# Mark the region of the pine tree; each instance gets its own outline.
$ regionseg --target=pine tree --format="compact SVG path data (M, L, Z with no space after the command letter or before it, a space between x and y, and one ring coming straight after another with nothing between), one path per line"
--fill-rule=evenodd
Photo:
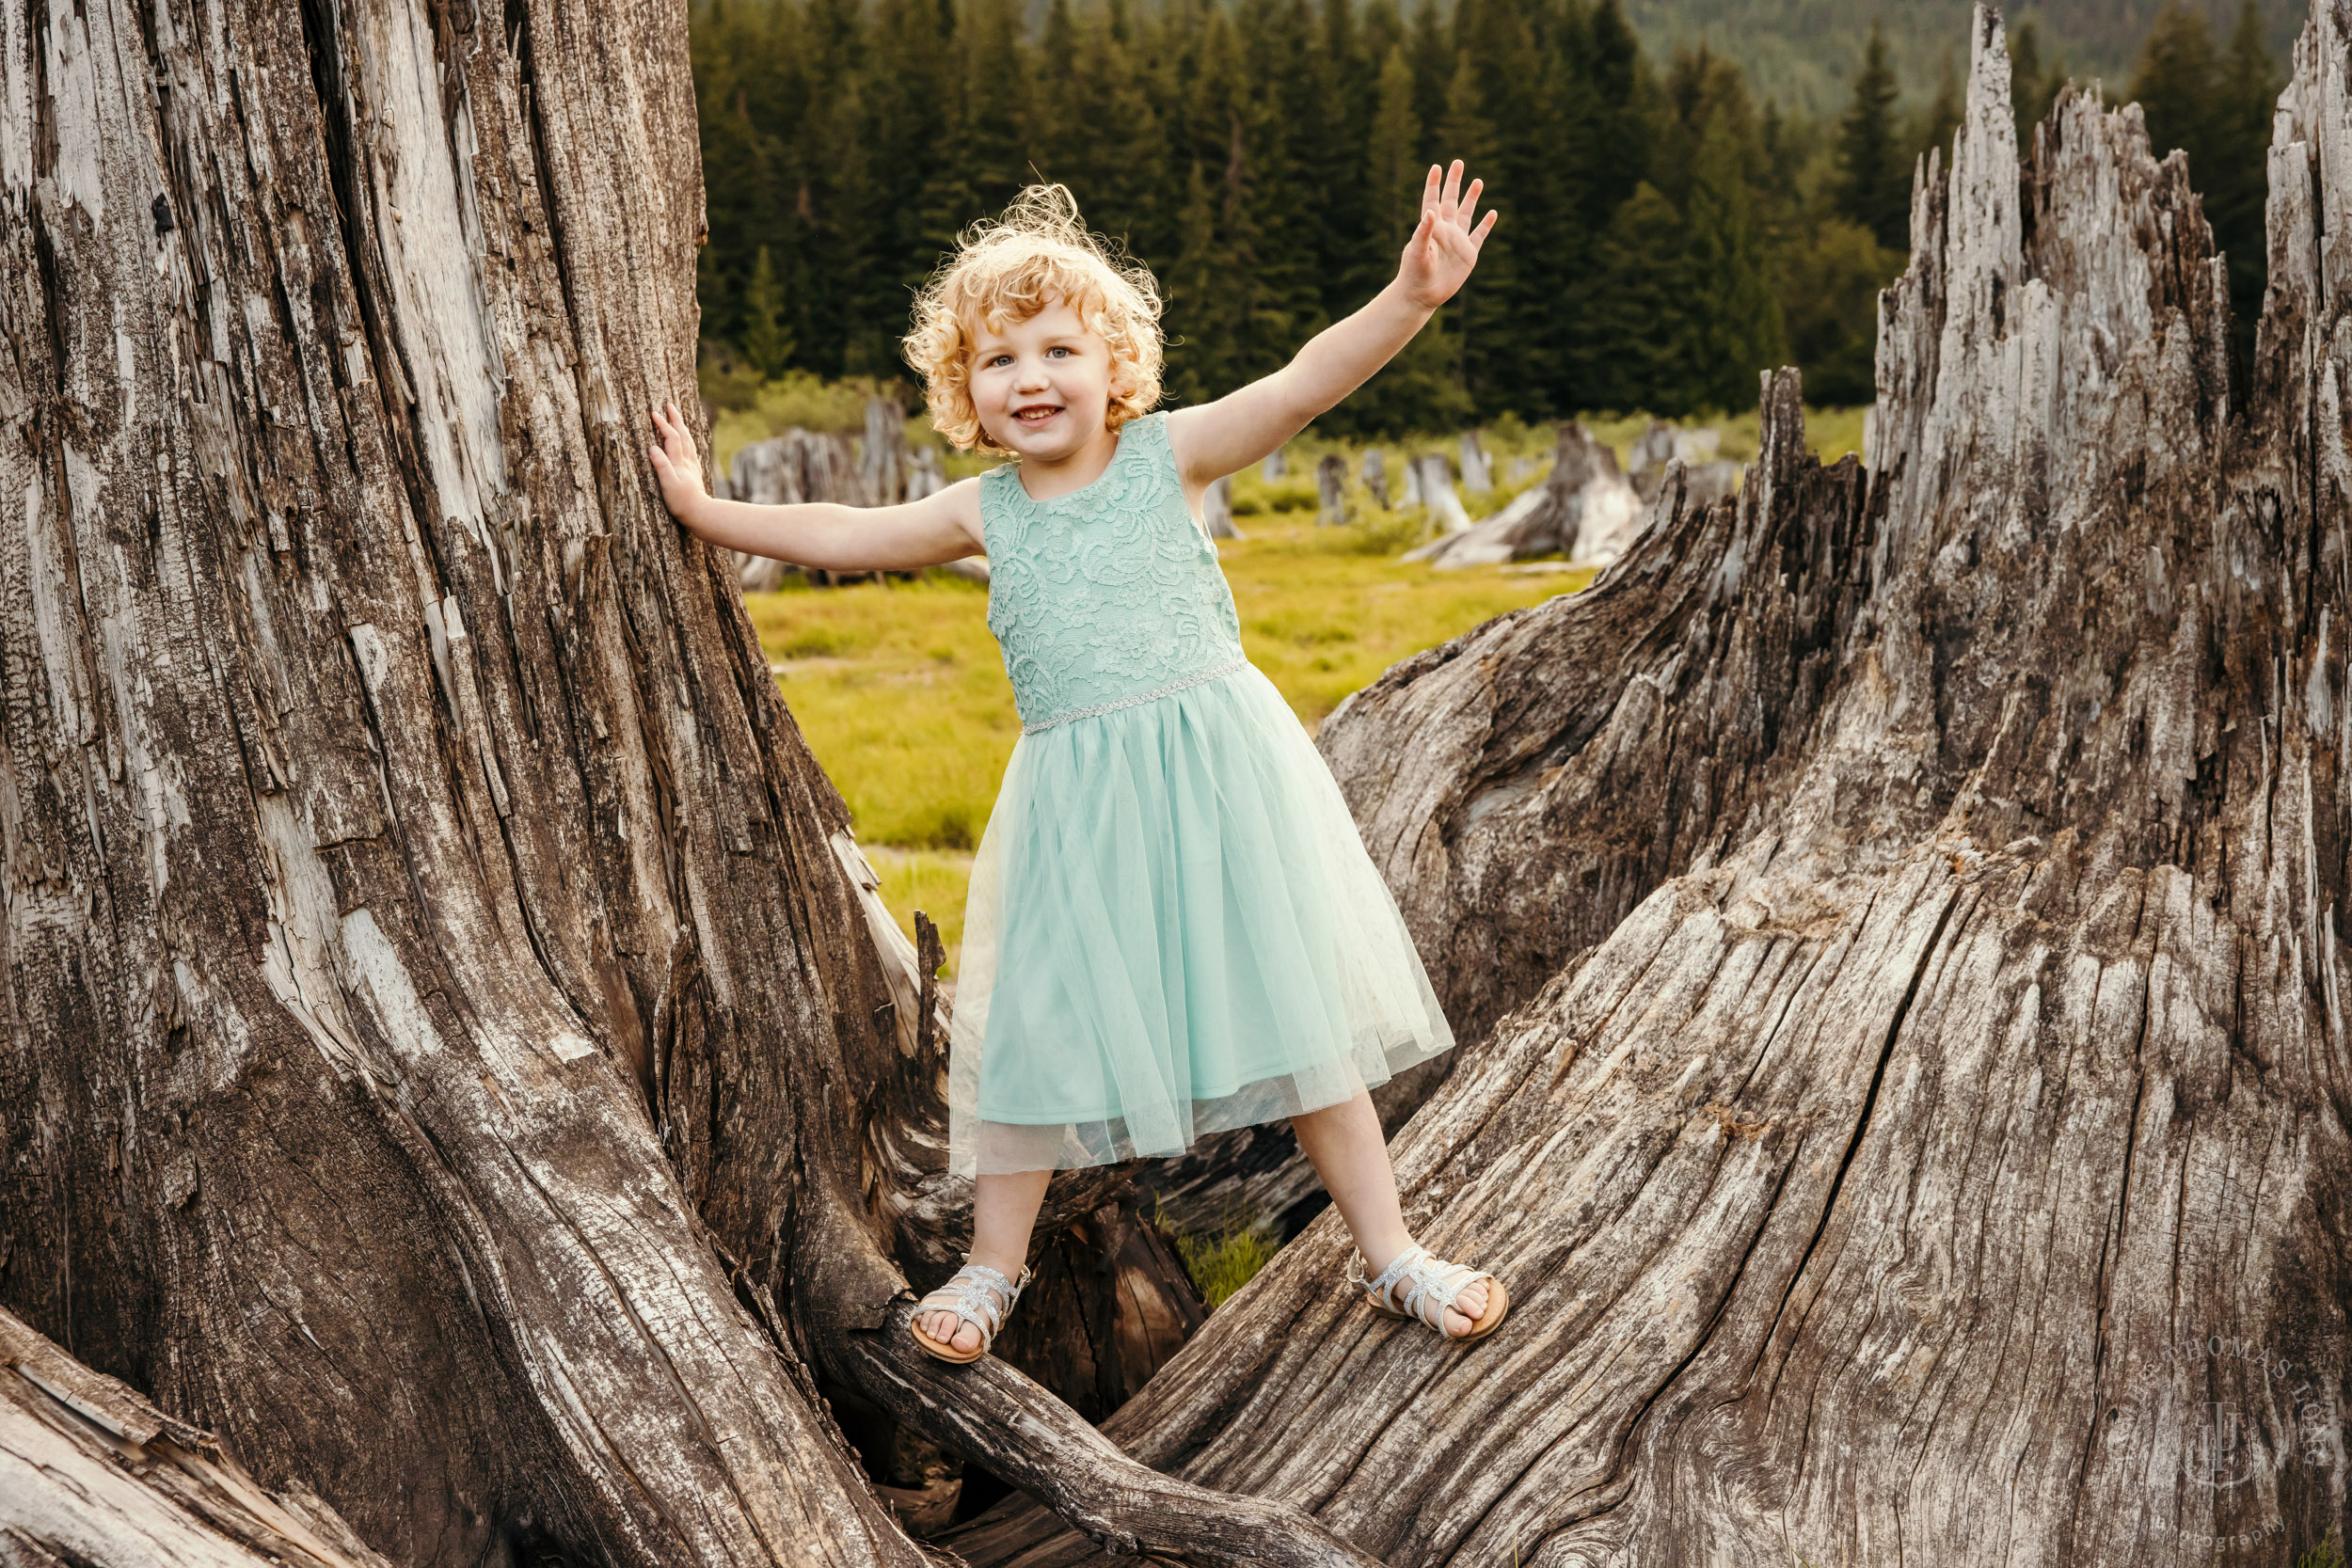
M1805 401L1816 405L1851 406L1871 403L1875 396L1875 349L1879 292L1904 265L1903 254L1880 246L1868 231L1841 218L1830 217L1803 238L1785 257L1779 292L1792 360L1803 370Z
M1167 182L1168 145L1154 107L1137 72L1131 45L1119 36L1108 10L1092 10L1073 24L1066 0L1056 0L1040 50L1039 131L1033 139L1037 173L1070 185L1090 227L1137 248L1161 233L1160 208ZM1056 57L1057 48L1069 51L1066 58Z
M2174 147L2188 152L2193 179L2201 180L2206 171L2201 166L2213 148L2213 88L2219 70L2211 34L2201 12L2189 10L2173 0L2157 15L2140 56L2131 89L2146 119L2152 146L2159 156Z
M864 72L865 133L874 201L872 261L862 276L856 300L863 358L880 376L904 375L897 341L904 331L910 298L937 266L946 240L935 222L933 178L957 123L959 76L954 0L875 0L875 37L889 41L888 68Z
M1786 358L1783 321L1756 214L1746 157L1748 143L1740 115L1719 109L1704 132L1693 166L1685 214L1684 289L1687 339L1685 404L1728 412L1751 406L1757 395L1757 374Z
M1163 389L1171 404L1196 404L1215 398L1236 383L1232 356L1238 335L1237 305L1243 293L1232 275L1232 256L1222 242L1219 196L1198 160L1190 164L1179 219L1180 247L1161 277L1165 297L1164 327L1168 343Z
M1031 84L1034 62L1023 39L1019 0L967 0L960 40L964 66L960 121L946 152L953 161L971 205L961 223L1001 211L1032 177L1032 138L1023 112L1033 100Z
M1414 111L1425 136L1416 155L1423 166L1438 159L1436 133L1444 119L1446 94L1454 71L1454 47L1450 30L1445 26L1437 0L1420 0L1413 14L1407 55L1415 75Z
M1617 0L1598 0L1586 20L1584 71L1589 95L1584 101L1582 157L1595 172L1584 184L1583 221L1587 229L1597 232L1651 173L1654 127L1643 103L1648 87L1638 41Z
M2246 0L2226 52L2217 52L2203 15L2169 4L2158 16L2143 48L2131 90L2146 119L2152 148L2161 155L2175 147L2186 154L2191 184L2201 195L2216 245L2227 257L2236 336L2233 348L2242 367L2260 311L2266 273L2265 214L2271 114L2280 84L2263 36L2261 17L2250 0Z
M1599 243L1595 265L1578 309L1578 406L1626 413L1641 410L1668 415L1684 412L1692 403L1687 352L1690 336L1681 287L1687 234L1680 214L1657 187L1644 181L1619 208Z
M1482 412L1498 412L1523 398L1525 388L1534 380L1523 362L1527 340L1514 330L1512 308L1516 271L1510 238L1502 235L1500 220L1483 246L1479 265L1444 309L1459 343L1464 383ZM1471 170L1496 170L1496 130L1485 114L1474 49L1460 48L1439 137L1447 164L1459 157L1465 165L1464 183L1473 177Z
M743 325L741 344L746 357L764 378L777 378L789 367L795 346L792 333L785 324L783 297L769 245L758 246L755 261L743 298Z
M1318 281L1323 320L1338 319L1361 305L1370 228L1370 192L1365 177L1365 154L1377 100L1377 75L1382 60L1364 58L1354 0L1320 0L1320 40L1307 62L1313 125L1300 151L1302 177L1318 192Z
M1422 131L1414 107L1415 83L1402 44L1391 47L1380 71L1376 110L1368 145L1368 158L1372 247L1383 259L1377 265L1391 266L1418 220L1419 199L1426 171L1419 157Z
M2267 243L2265 214L2273 114L2284 82L2265 40L2263 21L2253 0L2242 0L2239 17L2221 66L2221 101L2215 113L2215 165L2203 183L2206 213L2228 262L2233 316L2233 354L2240 382L2244 382L2266 287Z
M793 64L799 40L791 34L798 13L774 6L712 5L697 21L690 39L690 58L696 81L698 119L706 179L708 240L697 256L698 293L704 304L704 336L739 346L744 327L743 299L757 251L766 245L786 258L779 272L790 276L792 259L787 230L788 169L777 128L796 98L770 99L775 73L788 78L793 95L801 89Z
M1906 245L1909 220L1911 161L1899 146L1895 119L1897 89L1882 27L1874 22L1862 68L1855 77L1851 103L1838 127L1833 196L1836 214L1870 231L1881 245L1893 248Z

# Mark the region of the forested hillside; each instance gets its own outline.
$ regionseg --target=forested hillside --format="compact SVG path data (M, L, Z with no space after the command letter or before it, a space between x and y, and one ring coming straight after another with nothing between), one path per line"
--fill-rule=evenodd
M699 280L708 362L739 366L725 386L788 372L898 379L909 298L962 228L1040 177L1070 184L1089 221L1153 267L1168 297L1168 397L1178 404L1216 395L1279 366L1311 332L1363 302L1391 274L1429 162L1465 157L1502 215L1471 284L1387 372L1321 423L1332 435L1379 434L1604 408L1672 415L1750 406L1760 369L1796 362L1816 404L1869 402L1876 292L1902 265L1914 158L1950 138L1955 93L1902 99L1894 39L1862 28L1860 59L1834 116L1784 115L1728 57L1699 46L1654 59L1617 0L1049 0L1041 11L1014 0L696 0L692 36L710 226ZM2225 44L2198 12L2167 12L2138 53L2156 141L2188 148L2247 315L2260 300L2262 151L2278 73L2251 8ZM2064 79L2058 62L2018 59L2020 119L2037 118Z
M1848 84L1861 63L1872 24L1883 25L1899 81L1906 95L1923 99L1934 93L1948 60L1964 66L1964 39L1970 0L1629 0L1628 17L1646 46L1663 56L1678 45L1704 42L1741 63L1758 98L1775 100L1788 112L1834 114L1843 102ZM2042 61L2061 60L2077 77L2106 82L2111 96L2130 79L2140 49L2166 0L2047 0L2006 8L2012 27L2031 26ZM2301 0L2256 0L2262 34L2269 53L2282 62L2306 11ZM2239 0L2184 0L2189 10L2221 32L2235 24Z

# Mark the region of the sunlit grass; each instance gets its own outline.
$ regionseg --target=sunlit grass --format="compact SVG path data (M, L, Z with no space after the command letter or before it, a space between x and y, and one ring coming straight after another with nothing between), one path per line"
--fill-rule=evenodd
M878 876L879 891L912 942L915 938L913 915L918 910L932 918L949 960L941 973L952 979L962 937L966 895L973 861L972 854L951 850L908 848L886 845L865 845L865 850Z
M1179 1234L1174 1243L1186 1273L1208 1307L1214 1310L1241 1290L1275 1255L1279 1245L1262 1230L1247 1226L1240 1226L1211 1235Z

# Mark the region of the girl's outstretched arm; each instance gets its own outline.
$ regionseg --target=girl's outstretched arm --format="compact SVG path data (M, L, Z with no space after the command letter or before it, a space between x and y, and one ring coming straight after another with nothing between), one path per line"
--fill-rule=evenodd
M666 507L691 531L709 544L788 562L802 566L839 571L903 570L940 564L981 552L977 480L966 480L910 503L876 508L856 508L832 503L766 505L713 499L703 490L695 444L674 403L654 410L654 422L662 438L650 451Z
M1457 159L1443 173L1434 165L1427 175L1419 223L1404 249L1396 277L1365 307L1310 340L1285 368L1210 404L1171 413L1167 420L1169 437L1188 488L1199 488L1265 456L1368 379L1403 347L1467 279L1498 214L1492 211L1471 227L1483 182L1461 188L1463 164Z

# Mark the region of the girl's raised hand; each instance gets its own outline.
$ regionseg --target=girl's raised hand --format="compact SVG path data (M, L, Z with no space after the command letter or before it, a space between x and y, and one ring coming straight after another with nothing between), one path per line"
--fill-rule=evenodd
M1457 158L1444 173L1432 165L1425 182L1420 220L1402 254L1398 276L1409 297L1417 304L1433 311L1459 290L1474 267L1483 244L1499 214L1490 210L1473 230L1471 222L1484 182L1473 179L1465 192L1459 188L1464 166Z
M707 497L700 479L700 465L696 445L674 401L653 410L653 420L662 440L650 449L650 456L659 480L664 503L674 515L691 526L695 510Z

